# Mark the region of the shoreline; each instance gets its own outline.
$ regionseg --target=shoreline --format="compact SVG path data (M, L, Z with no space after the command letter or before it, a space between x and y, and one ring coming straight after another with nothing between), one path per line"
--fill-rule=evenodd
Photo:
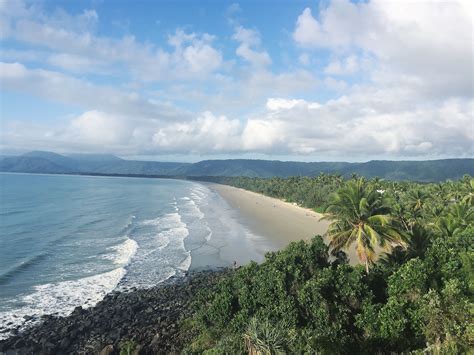
M219 281L233 270L227 268L216 268L202 271L190 271L183 277L173 278L148 289L137 289L126 291L115 291L106 295L104 299L91 308L78 307L68 316L47 315L42 317L40 323L16 332L6 339L0 341L0 354L11 351L15 354L102 354L119 354L121 344L132 339L136 349L145 354L166 353L179 353L193 336L193 329L183 330L183 321L194 313L193 303L200 290L214 287Z
M177 343L167 337L169 332L179 329L179 321L190 312L190 304L197 290L207 284L212 285L228 268L221 269L223 265L209 265L188 270L182 278L173 277L148 289L134 289L126 291L114 291L106 295L103 300L90 308L77 307L72 314L65 316L46 315L41 318L41 322L21 330L13 331L9 337L0 341L0 352L12 349L21 349L28 353L39 351L49 353L57 351L77 352L81 349L92 349L98 353L106 346L111 345L117 350L118 341L128 336L141 339L139 344L149 350L153 339L157 345L156 335L161 333L159 345L172 349ZM293 241L306 240L325 233L330 222L320 220L323 215L310 209L250 191L222 184L199 182L218 195L235 211L238 222L260 237L273 251L281 250ZM151 319L151 314L158 316L154 311L158 309L159 319L164 313L166 320L158 325L165 327L167 334L163 334L152 321L146 324L130 314L138 310L144 319ZM103 327L110 322L119 327L118 333L114 326L109 329ZM233 248L239 245L229 245L232 252L239 253ZM348 253L350 263L354 264L352 256ZM142 330L147 334L141 337L138 335ZM145 295L154 295L154 300ZM225 260L234 258L229 255ZM143 308L149 311L143 313Z
M276 250L282 249L292 242L303 240L309 240L317 235L324 236L331 221L327 220L321 220L323 215L312 210L275 198L233 186L214 183L203 183L209 188L217 193L234 209L238 212L241 223L257 234L263 237L275 245ZM359 260L355 248L351 248L345 251L349 259L350 265L355 265L359 264ZM330 241L323 237L323 238L328 245Z
M291 241L308 240L317 235L323 235L326 231L330 221L320 221L323 215L308 209L274 198L250 191L228 185L216 184L205 184L212 190L216 192L234 209L238 212L241 222L255 232L263 236L273 242L278 249L285 248Z

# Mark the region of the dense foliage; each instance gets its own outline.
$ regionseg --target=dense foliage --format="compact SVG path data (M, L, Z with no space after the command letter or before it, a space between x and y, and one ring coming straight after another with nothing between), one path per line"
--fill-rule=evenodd
M274 354L281 353L364 354L398 352L458 354L469 352L474 345L473 307L474 285L473 261L474 257L474 180L467 176L460 181L425 185L410 183L387 182L376 179L369 181L355 178L345 181L336 176L321 176L314 179L301 178L273 179L271 183L256 179L240 179L240 186L245 187L244 183L255 182L253 190L279 197L304 197L299 192L306 189L306 184L317 187L326 182L333 194L325 200L328 209L333 221L350 230L353 218L367 225L378 224L374 228L378 236L367 230L370 243L390 247L370 264L370 273L364 265L350 266L342 248L330 249L318 235L309 242L302 241L290 244L285 250L269 253L262 264L251 263L225 277L215 289L205 291L199 298L194 322L200 334L188 348L188 352ZM382 238L385 232L377 232L381 225L398 233L404 240Z
M18 156L0 156L0 171L7 172L16 172L39 173L116 175L146 177L166 177L193 178L241 176L267 178L275 176L281 177L300 176L315 176L321 173L333 174L338 172L342 176L349 177L354 172L369 179L376 176L394 180L409 180L430 182L443 181L447 179L457 179L466 174L474 175L474 159L452 159L421 161L371 161L363 163L331 162L306 162L242 159L208 160L192 163L144 161L125 160L112 155L102 154L71 154L66 156L50 152L34 151Z

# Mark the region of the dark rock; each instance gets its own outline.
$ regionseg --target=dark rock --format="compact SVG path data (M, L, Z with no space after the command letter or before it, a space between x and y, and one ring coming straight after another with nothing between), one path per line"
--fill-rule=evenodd
M114 350L114 346L112 345L108 345L106 346L100 351L99 355L108 355L112 354Z
M114 292L108 295L94 307L86 309L77 306L69 317L46 316L41 318L41 324L28 328L20 333L12 331L10 338L0 341L0 351L5 353L10 350L16 354L24 353L31 354L99 354L103 355L118 354L122 341L131 341L136 344L141 344L135 351L143 354L168 353L179 353L186 344L186 337L182 336L179 325L180 321L191 316L193 311L191 307L193 297L199 289L212 287L228 271L222 270L215 272L190 272L183 278L175 278L150 289L144 290L139 289L126 292Z
M17 349L21 348L25 346L25 340L23 339L19 339L14 343L13 347L16 349Z
M70 344L70 340L67 338L65 338L61 340L60 344L60 348L65 349L67 349L68 348Z

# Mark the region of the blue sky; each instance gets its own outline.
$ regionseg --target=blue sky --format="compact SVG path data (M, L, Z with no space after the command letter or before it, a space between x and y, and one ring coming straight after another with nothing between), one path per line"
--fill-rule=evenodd
M210 158L252 158L312 160L424 159L473 156L473 8L469 1L383 1L351 2L347 0L321 1L120 1L58 1L0 0L0 32L1 148L3 153L20 153L35 149L62 152L112 153L125 157L144 159L193 161Z

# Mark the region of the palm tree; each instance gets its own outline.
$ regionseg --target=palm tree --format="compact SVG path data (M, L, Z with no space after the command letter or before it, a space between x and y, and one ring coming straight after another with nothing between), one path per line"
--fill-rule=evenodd
M407 247L397 246L392 249L391 253L383 253L380 259L380 264L387 266L399 266L410 259L423 256L431 242L431 235L425 227L415 223L412 230L409 234L409 240L407 243Z
M376 258L375 249L377 245L385 249L390 249L395 245L405 246L405 236L399 229L394 227L392 219L388 214L389 209L381 194L371 187L362 179L350 181L333 196L324 218L332 221L326 234L330 239L330 245L334 252L349 248L354 242L360 262L365 264L366 272L369 273L369 264L373 264Z
M451 236L463 231L469 226L474 224L474 208L471 203L471 200L465 199L455 204L450 206L448 213L440 218L433 224L435 228L443 235L447 236Z

